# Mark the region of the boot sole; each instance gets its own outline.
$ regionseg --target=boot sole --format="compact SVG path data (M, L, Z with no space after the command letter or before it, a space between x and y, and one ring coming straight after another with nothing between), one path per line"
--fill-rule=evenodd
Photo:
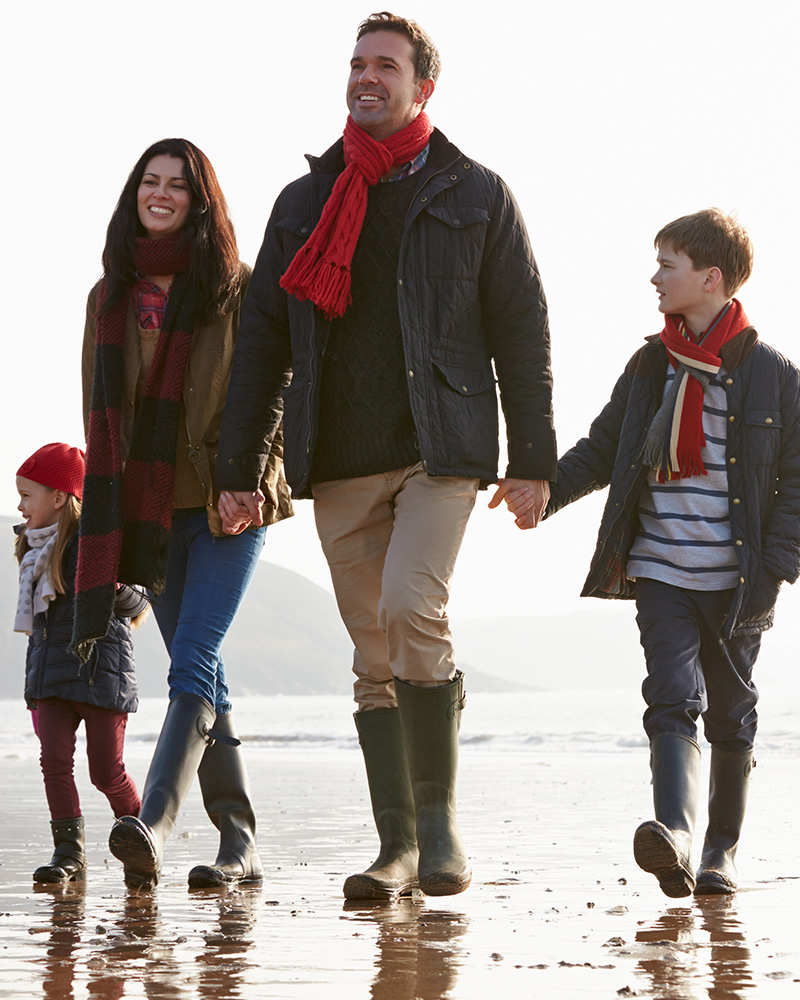
M33 874L32 878L35 883L44 884L59 884L74 881L85 880L85 868L72 873L67 873L63 869L47 866L37 868Z
M418 887L417 880L394 884L389 884L364 873L348 876L343 887L343 892L345 899L358 900L388 900L411 895L414 888Z
M471 885L472 872L458 873L439 872L420 878L419 887L425 895L434 896L444 896L455 895L465 891Z
M680 898L691 895L695 885L694 876L681 865L675 846L665 827L656 821L642 824L636 831L634 838L634 857L638 866L643 870L656 876L663 893L672 898Z
M212 866L197 866L189 872L188 881L189 888L215 888L226 887L240 884L245 885L261 884L264 880L264 874L253 873L245 875L227 875L222 869Z
M728 882L723 875L715 872L699 873L694 890L694 895L728 895L732 894L736 891L737 886Z
M109 848L112 854L123 863L125 883L130 887L141 889L153 888L157 885L160 872L160 867L154 846L144 829L139 825L117 821L112 829L109 839Z

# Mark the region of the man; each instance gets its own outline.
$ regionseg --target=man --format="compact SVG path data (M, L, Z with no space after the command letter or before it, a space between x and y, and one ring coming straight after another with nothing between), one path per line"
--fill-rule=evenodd
M512 195L498 177L465 156L431 125L423 109L433 93L441 64L432 41L415 23L385 12L372 15L359 26L347 90L349 116L343 137L320 158L309 157L312 172L287 187L276 202L254 272L241 325L220 442L221 514L230 533L260 519L259 474L280 416L283 395L286 473L296 498L313 497L318 534L329 565L340 612L354 644L356 720L381 847L374 865L344 882L347 898L386 898L418 888L430 895L458 894L468 886L472 875L456 825L455 796L459 720L465 697L445 612L454 564L478 489L497 481L498 431L495 370L508 432L508 473L489 504L494 508L511 493L529 498L515 515L519 528L535 527L546 505L556 464L546 303L525 229Z

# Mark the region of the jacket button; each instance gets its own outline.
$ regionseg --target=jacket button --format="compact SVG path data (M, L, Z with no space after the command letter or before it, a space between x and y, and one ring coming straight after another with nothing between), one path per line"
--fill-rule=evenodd
M734 415L730 415L728 419L731 423L735 421L735 417Z
M425 202L429 199L428 198L427 196L422 196L420 199L420 201L424 203Z
M741 546L743 545L743 541L741 539L737 539L735 543L737 546Z
M471 167L471 163L467 162L463 163L464 169L470 169Z
M730 385L734 384L733 383L733 379L729 377L725 379L725 384Z
M194 387L190 387L188 391L190 392L188 393L194 393L195 390Z
M450 180L454 181L458 179L458 175L456 174L451 174L450 176Z
M737 460L735 457L731 457L729 460L729 464L736 464Z
M408 373L409 377L414 377L414 372L413 370L409 370Z
M398 283L401 287L403 284L403 280L399 278Z
M533 443L528 441L526 445L527 449L532 449L533 447Z
M469 392L468 391L468 387L466 385L462 385L461 390L465 393Z
M635 463L631 465L631 469L634 470L636 469L636 465Z
M734 498L732 502L735 505L739 505L741 502L740 498L736 497L738 498Z
M740 576L739 581L742 584L746 583L745 582L745 578Z
M304 234L308 231L306 226L302 227L301 227L300 231L303 235Z
M228 462L229 465L233 465L234 463L234 459L229 459Z
M765 420L766 425L767 424L771 424L773 423L773 419L769 417L768 416Z

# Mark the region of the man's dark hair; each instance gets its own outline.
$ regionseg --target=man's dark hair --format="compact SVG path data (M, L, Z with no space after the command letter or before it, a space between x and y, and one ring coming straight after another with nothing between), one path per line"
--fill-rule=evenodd
M417 80L431 79L436 83L441 69L441 58L430 36L415 22L386 11L372 14L359 25L356 42L366 34L379 31L391 31L406 36L414 49L414 67Z

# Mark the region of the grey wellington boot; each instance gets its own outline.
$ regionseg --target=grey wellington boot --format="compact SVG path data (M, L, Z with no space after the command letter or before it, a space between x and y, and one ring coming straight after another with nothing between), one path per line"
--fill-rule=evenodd
M217 716L214 728L215 742L206 748L197 771L204 804L210 819L220 833L219 851L213 866L197 865L189 872L189 887L203 888L245 883L257 883L263 881L263 869L256 845L255 831L256 827L255 816L250 796L250 786L244 759L233 721L232 713ZM221 736L226 736L230 742L222 742Z
M83 878L86 867L84 825L84 818L80 816L72 819L50 821L55 851L49 863L37 868L33 874L33 882L50 884L60 883Z
M417 884L417 869L416 816L398 708L356 712L354 717L365 764L373 814L380 841L380 851L374 863L363 872L349 876L344 883L343 892L346 899L384 899L408 895Z
M656 819L639 825L634 837L634 857L640 868L655 875L663 892L669 897L677 898L690 895L696 883L691 863L691 848L699 794L700 749L694 740L677 734L662 734L651 740L651 765Z
M709 793L709 821L705 837L701 862L696 875L695 895L732 894L737 888L735 857L746 809L751 771L755 764L752 750L741 752L728 752L712 746Z
M458 760L458 737L461 713L464 703L463 674L459 671L452 682L438 687L415 686L395 678L395 687L416 810L416 832L419 851L418 875L420 890L429 895L452 895L464 891L471 882L471 871L457 826L455 789Z
M207 744L213 736L212 729L215 719L215 711L202 697L181 692L171 699L148 773L142 798L142 806L138 817L124 816L116 821L109 838L109 847L113 855L123 862L126 885L133 888L153 888L158 883L164 847L191 786Z

